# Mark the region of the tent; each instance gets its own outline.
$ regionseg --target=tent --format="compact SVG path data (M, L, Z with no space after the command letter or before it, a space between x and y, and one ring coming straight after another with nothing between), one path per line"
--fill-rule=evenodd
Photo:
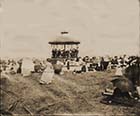
M32 59L28 58L24 58L22 62L22 72L23 76L29 76L31 73L31 71L34 71L34 65Z

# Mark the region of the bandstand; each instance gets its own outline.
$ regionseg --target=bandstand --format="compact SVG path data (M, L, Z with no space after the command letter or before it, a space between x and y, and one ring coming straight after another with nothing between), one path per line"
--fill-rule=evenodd
M50 46L51 44L52 52L52 58L58 59L57 58L61 59L59 58L64 59L68 59L77 58L79 53L79 46L80 42L71 38L68 36L68 32L61 32L61 35L56 37L54 40L50 41L49 42Z

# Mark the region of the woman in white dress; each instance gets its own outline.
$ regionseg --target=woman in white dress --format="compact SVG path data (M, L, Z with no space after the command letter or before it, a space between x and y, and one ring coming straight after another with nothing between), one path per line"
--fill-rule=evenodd
M119 64L116 68L116 70L115 75L118 76L123 76L121 64Z
M40 84L50 84L52 82L54 74L54 70L52 64L49 62L46 63L46 68L43 73L40 80Z

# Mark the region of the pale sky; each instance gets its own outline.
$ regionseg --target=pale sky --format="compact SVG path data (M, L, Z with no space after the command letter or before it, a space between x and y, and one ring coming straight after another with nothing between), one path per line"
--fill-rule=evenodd
M81 42L80 49L80 56L88 55L92 56L97 55L118 55L126 53L127 54L138 54L139 30L139 7L138 0L0 0L0 34L1 46L0 50L2 56L44 56L46 57L51 55L51 50L50 45L47 44L49 40L55 39L55 36L59 35L61 31L69 31L70 35Z

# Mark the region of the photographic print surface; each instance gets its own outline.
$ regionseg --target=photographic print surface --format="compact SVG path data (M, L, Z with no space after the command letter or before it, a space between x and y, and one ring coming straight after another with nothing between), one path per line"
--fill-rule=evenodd
M85 115L96 116L115 115L140 115L140 0L0 0L0 75L1 73L0 84L1 102L0 107L1 115L33 115L31 116L62 115L78 116Z

